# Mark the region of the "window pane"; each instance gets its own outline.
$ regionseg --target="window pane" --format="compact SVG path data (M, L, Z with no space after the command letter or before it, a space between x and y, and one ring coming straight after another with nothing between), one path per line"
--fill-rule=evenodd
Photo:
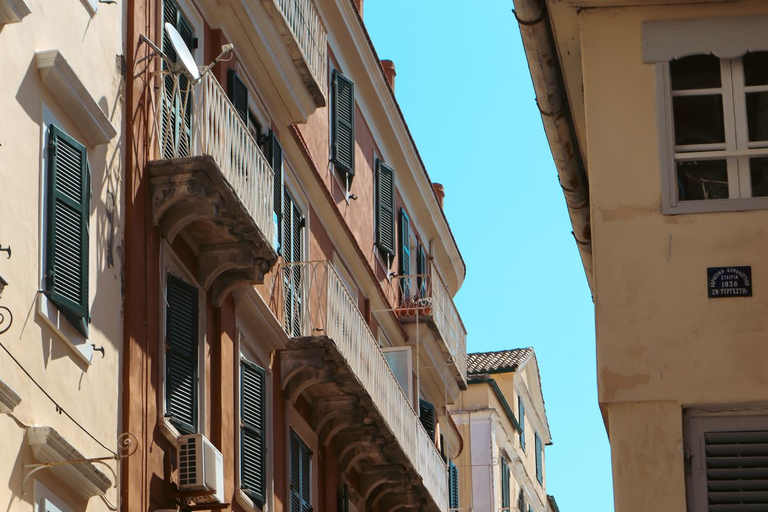
M748 53L743 57L745 86L768 85L768 52L757 52L753 53Z
M768 140L768 92L746 93L746 104L748 120L749 138L750 141L759 141Z
M681 145L716 143L725 142L723 104L721 95L707 95L703 96L673 97L673 104L675 131L675 145Z
M671 61L670 67L672 90L700 89L705 88L717 88L721 86L720 71L720 59L712 55L695 55Z
M678 192L678 200L682 201L691 200L721 199L728 198L728 184L726 160L714 160L710 161L677 162Z
M768 158L750 158L750 166L752 197L768 197Z

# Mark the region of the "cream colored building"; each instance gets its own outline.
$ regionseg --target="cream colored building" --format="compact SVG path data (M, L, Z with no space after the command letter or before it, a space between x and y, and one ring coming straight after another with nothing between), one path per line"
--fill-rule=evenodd
M97 0L0 0L0 105L0 177L3 193L0 202L0 407L0 501L4 510L46 512L105 511L117 505L116 477L117 461L81 462L87 458L113 457L119 451L119 368L122 345L122 167L124 158L121 146L123 67L123 13L121 5L100 4Z
M514 1L539 105L595 303L599 400L612 451L615 504L617 511L768 510L767 410L768 378L765 310L768 306L768 274L762 264L768 248L766 174L766 92L768 88L768 3L761 1Z
M533 348L524 348L503 351L468 354L468 389L462 393L459 402L451 408L451 417L458 426L464 443L462 452L456 463L459 477L458 510L481 512L544 512L558 509L554 499L546 494L545 447L551 444L551 436L544 406L537 360Z

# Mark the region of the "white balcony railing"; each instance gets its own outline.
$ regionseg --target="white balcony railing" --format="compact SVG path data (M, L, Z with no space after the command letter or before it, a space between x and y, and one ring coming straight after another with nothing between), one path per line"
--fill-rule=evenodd
M313 0L273 0L277 6L295 39L313 77L323 91L327 91L327 32Z
M430 274L421 274L392 277L387 294L395 308L395 313L401 318L405 318L419 316L432 317L442 340L465 384L467 377L466 348L466 331L453 301L439 273L434 268Z
M223 175L268 241L272 241L274 237L274 224L272 219L274 195L274 172L248 128L242 120L216 78L210 73L205 73L197 84L188 89L186 77L175 75L165 75L161 84L160 92L155 101L160 157L166 159L208 155L213 158Z
M422 479L428 491L440 510L448 510L447 467L398 383L366 322L335 269L329 261L282 264L274 275L280 285L274 287L274 305L287 333L292 337L324 335L331 339L362 386L370 396L379 414Z

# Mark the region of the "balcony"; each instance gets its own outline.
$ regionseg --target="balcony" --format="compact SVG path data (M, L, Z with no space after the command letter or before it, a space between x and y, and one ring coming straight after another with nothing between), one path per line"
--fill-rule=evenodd
M274 173L256 142L213 75L206 72L198 83L189 89L185 76L164 75L154 101L159 157L147 164L152 190L153 219L170 244L180 234L199 256L198 279L217 306L234 287L244 284L259 284L277 261L277 255L272 247L274 228L272 217Z
M359 473L360 491L371 507L380 505L383 512L404 506L433 511L448 510L447 467L399 385L366 322L333 266L327 261L281 265L275 275L271 305L292 341L280 355L282 384L288 398L294 402L302 393L314 407L313 416L320 441L328 445L335 440L341 468L346 474L354 467Z
M439 273L434 268L430 274L397 276L391 280L387 293L390 302L395 307L394 311L410 338L425 337L418 329L418 323L424 323L430 328L425 336L434 341L442 352L454 376L462 389L467 388L466 330L453 301Z
M272 16L302 78L314 100L317 107L326 107L327 75L327 32L313 0L261 0Z

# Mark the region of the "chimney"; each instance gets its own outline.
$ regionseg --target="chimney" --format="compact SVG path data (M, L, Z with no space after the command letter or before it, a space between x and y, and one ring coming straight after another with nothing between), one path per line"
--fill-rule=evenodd
M394 63L390 60L381 60L380 63L381 65L387 80L393 92L395 88L395 80L396 72Z
M353 0L359 12L360 17L363 18L363 0Z
M440 208L443 209L445 194L444 185L437 183L432 183L432 187L437 198Z

